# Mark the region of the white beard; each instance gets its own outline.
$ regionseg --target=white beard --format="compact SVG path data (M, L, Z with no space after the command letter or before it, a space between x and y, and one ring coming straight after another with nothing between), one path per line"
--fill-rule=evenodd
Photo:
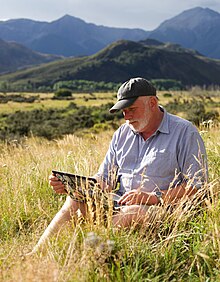
M138 133L142 131L148 124L149 122L147 118L146 117L140 120L126 120L126 122L128 125L132 130L133 131L136 133ZM134 126L133 124L130 124L134 122L137 121L138 123L138 124Z
M144 131L149 125L151 118L151 112L150 107L147 102L148 101L143 101L144 105L144 108L140 110L143 111L143 116L142 118L138 118L134 119L126 120L126 122L131 129L136 133L140 133Z

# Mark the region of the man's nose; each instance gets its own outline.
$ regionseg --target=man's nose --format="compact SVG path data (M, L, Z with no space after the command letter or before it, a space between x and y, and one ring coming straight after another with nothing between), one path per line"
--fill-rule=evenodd
M124 119L127 120L131 119L132 117L131 112L128 110L123 110Z

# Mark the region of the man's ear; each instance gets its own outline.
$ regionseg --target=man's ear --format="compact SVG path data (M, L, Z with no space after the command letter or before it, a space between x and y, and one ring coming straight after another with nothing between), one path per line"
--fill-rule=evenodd
M151 96L150 99L150 101L149 101L151 109L155 110L157 108L158 102L157 97L153 96Z

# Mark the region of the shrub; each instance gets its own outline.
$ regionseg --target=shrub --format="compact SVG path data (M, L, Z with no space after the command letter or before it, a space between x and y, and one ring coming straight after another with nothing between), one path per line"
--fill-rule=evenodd
M172 97L172 93L165 93L164 92L163 97L168 98Z
M0 103L6 103L10 101L16 102L18 103L22 103L26 102L27 103L32 103L36 101L34 100L39 100L39 95L34 96L26 97L22 95L14 94L0 94Z
M64 99L72 97L72 91L68 89L61 89L63 88L59 89L54 93L54 99L61 99L65 98Z
M5 140L15 139L19 139L25 136L30 136L30 135L46 137L48 140L60 137L66 134L70 134L83 129L88 128L92 128L96 123L100 123L108 121L112 121L121 118L120 114L113 115L109 114L108 110L112 104L104 105L100 107L87 107L83 106L79 107L74 103L70 103L66 108L58 109L51 109L45 110L41 109L37 109L30 111L18 111L14 113L6 115L0 115L0 139Z
M171 102L166 105L166 110L171 113L175 114L179 112L183 112L185 114L185 118L193 123L198 126L201 122L209 120L217 120L219 119L219 115L217 111L211 111L207 112L204 104L202 101L198 101L195 99L189 100L185 100L181 101L176 99L175 100Z

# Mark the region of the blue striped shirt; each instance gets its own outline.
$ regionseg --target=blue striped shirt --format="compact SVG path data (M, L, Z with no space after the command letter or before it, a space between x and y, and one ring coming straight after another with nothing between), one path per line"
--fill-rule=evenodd
M112 171L116 170L119 177L120 187L119 193L121 194L132 189L136 189L140 188L145 191L150 192L156 190L166 190L170 187L174 187L184 181L191 181L191 184L199 188L207 177L207 161L206 152L203 141L196 127L186 120L174 115L167 113L165 109L161 108L164 114L161 124L154 134L145 141L139 133L134 133L127 124L123 124L114 134L107 153L97 175L102 177L107 181L112 182Z

